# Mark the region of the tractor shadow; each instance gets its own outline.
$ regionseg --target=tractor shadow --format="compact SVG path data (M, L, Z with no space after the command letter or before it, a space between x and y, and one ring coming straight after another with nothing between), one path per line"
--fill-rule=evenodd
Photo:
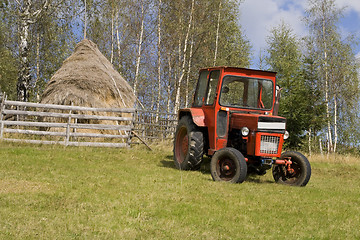
M193 171L199 171L204 174L210 174L210 161L211 159L207 157L204 157L199 169ZM161 167L174 169L178 169L175 166L173 156L171 155L169 155L165 157L166 158L160 161L161 165Z
M267 184L275 184L274 181L268 180L269 179L264 179L264 176L249 172L247 175L245 182L255 183L262 184L266 183ZM211 174L210 167L211 158L204 156L204 157L199 169L195 171L198 171L205 175L209 175ZM160 161L161 165L161 167L173 169L177 169L175 166L174 162L173 157L172 155L168 155L164 159ZM213 181L211 180L209 179L209 181Z
M162 166L160 167L169 168L176 169L173 158L173 155L169 155L165 157L166 158L160 161L160 162Z
M254 173L248 173L248 174L245 181L247 182L263 184L265 183L268 184L275 184L275 182L267 179L264 179L264 177L260 175L258 175Z

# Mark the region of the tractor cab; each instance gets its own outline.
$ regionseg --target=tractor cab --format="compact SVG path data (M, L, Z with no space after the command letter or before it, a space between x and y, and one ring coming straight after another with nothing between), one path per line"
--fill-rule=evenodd
M295 152L282 153L283 142L288 136L286 129L286 119L277 115L280 92L276 86L276 73L274 72L231 67L213 67L200 70L199 77L191 108L179 109L179 120L174 142L174 157L175 165L181 169L195 169L200 166L204 153L212 158L211 163L211 173L214 180L236 182L241 182L245 180L247 173L253 172L263 174L272 167L275 181L295 185L305 186L309 180L311 171L309 162L302 154Z

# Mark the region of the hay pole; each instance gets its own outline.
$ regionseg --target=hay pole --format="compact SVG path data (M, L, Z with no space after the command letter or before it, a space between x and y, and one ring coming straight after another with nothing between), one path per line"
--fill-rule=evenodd
M130 132L141 141L148 149L152 151L153 150L146 142L146 141L141 138L136 132L132 131Z

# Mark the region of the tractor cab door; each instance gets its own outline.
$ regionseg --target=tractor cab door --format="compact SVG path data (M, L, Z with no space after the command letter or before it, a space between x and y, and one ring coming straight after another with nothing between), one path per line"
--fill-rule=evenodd
M211 152L216 151L217 147L217 133L216 135L217 127L217 121L219 108L217 103L218 101L217 100L219 96L218 92L220 79L220 70L214 70L209 73L206 93L203 104L203 109L205 116L205 122L208 129L209 147Z

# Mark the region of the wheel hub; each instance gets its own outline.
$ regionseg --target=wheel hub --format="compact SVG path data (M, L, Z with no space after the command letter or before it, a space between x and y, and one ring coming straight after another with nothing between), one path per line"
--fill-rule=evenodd
M223 171L229 171L230 169L231 168L227 165L224 165L223 167Z
M234 176L236 172L236 168L233 161L229 159L224 159L219 162L220 172L220 176L227 179L232 177Z

